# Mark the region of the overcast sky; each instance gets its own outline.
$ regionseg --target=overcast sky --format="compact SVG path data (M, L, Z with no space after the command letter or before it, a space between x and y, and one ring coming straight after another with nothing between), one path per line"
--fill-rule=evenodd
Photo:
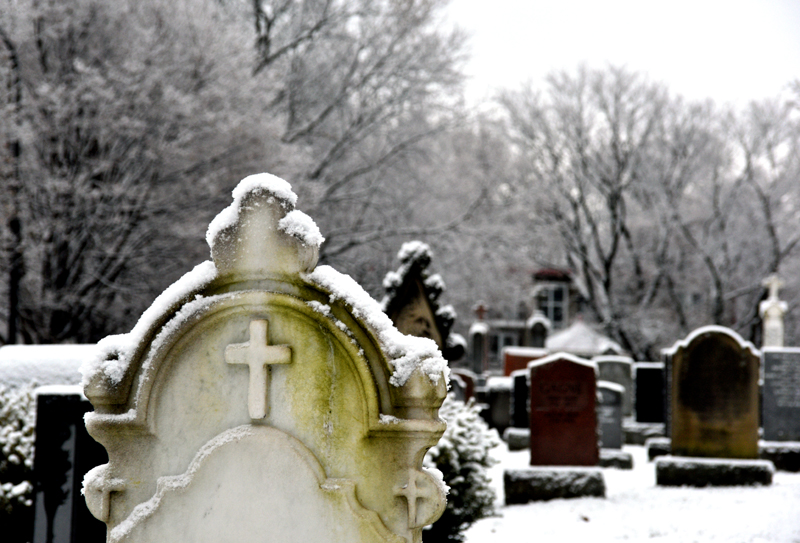
M566 69L573 74L581 61L593 68L602 68L609 64L625 66L634 71L646 73L650 80L664 82L673 93L692 99L711 98L719 104L745 105L749 100L777 96L789 82L800 78L800 0L529 0L452 0L447 13L454 22L471 34L470 47L472 58L466 69L471 78L467 93L471 102L489 96L494 88L517 88L528 79L539 88L544 75L555 69Z

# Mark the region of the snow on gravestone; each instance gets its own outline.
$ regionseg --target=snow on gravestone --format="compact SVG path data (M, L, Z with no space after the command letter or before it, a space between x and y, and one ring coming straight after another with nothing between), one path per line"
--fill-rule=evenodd
M751 343L745 341L732 330L719 326L707 326L696 330L665 353L665 359L669 362L671 445L673 454L680 456L731 458L758 458L759 393L758 388L760 354Z
M632 358L626 356L612 355L599 355L591 359L597 364L598 370L598 379L619 384L624 388L623 399L623 416L631 416L633 412L633 383L632 368L634 362Z
M108 450L109 462L92 470L84 480L86 500L93 514L108 524L108 542L190 541L195 542L420 542L422 527L436 520L445 509L445 487L438 472L421 468L423 455L441 436L446 425L437 416L447 388L447 366L433 341L399 334L375 302L350 278L326 266L315 267L322 237L311 219L294 208L296 198L288 183L268 174L246 177L233 192L234 202L211 222L207 236L213 260L199 265L159 296L128 335L107 337L100 344L105 354L83 367L85 392L96 409L85 418L89 432Z
M531 447L530 462L532 466L556 465L565 466L597 466L599 459L596 407L597 366L592 362L566 353L557 353L529 363L530 379L530 415Z

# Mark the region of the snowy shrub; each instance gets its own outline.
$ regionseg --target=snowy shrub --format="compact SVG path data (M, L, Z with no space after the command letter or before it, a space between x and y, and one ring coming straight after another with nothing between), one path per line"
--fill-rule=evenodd
M31 521L32 510L33 486L30 482L32 478L35 431L35 399L32 385L24 388L12 389L0 386L0 526L18 527L23 531L29 527L25 524ZM10 531L19 533L20 529Z
M496 496L486 470L497 462L488 452L500 443L496 430L490 429L480 416L478 407L472 402L466 404L449 394L439 411L440 417L447 422L447 428L437 445L431 448L425 456L424 463L425 467L434 467L443 473L444 481L450 488L446 510L440 519L423 532L423 539L426 543L444 541L462 541L464 532L472 523L493 513Z

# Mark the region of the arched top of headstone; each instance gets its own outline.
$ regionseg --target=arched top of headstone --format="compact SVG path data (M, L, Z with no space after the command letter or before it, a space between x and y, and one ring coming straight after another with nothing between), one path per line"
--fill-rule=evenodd
M685 350L689 345L701 338L713 334L721 334L729 337L738 343L742 349L748 350L753 357L760 357L760 351L750 342L745 340L738 334L729 328L717 325L708 325L697 329L691 332L685 339L677 341L672 347L662 351L662 354L667 357L672 357L681 349Z
M107 448L110 462L94 473L86 490L93 512L108 524L111 541L140 541L115 528L146 522L133 507L160 507L157 489L175 474L202 487L192 466L205 463L193 458L235 428L271 427L275 430L240 445L270 451L285 434L300 442L324 468L319 481L310 476L308 486L342 496L320 500L322 510L338 499L354 516L354 530L388 530L398 536L417 542L423 526L439 517L444 500L435 477L421 470L422 455L437 441L445 426L437 411L445 396L449 368L431 339L407 336L399 332L378 305L353 279L327 266L315 266L322 237L312 219L294 208L297 199L288 183L266 173L244 179L233 192L233 203L213 220L207 233L212 259L195 267L160 295L128 334L107 337L99 343L100 355L82 366L84 391L96 409L86 418L88 431ZM249 484L243 470L231 464L240 484ZM216 454L216 461L235 462L235 454ZM203 476L216 485L216 467ZM291 488L291 475L285 475L281 484ZM357 493L343 491L348 485L358 485ZM277 474L264 472L263 478L270 481Z
M528 367L529 369L538 367L560 361L566 361L592 368L597 375L598 371L597 364L591 360L586 359L566 352L557 352L545 357L529 362Z

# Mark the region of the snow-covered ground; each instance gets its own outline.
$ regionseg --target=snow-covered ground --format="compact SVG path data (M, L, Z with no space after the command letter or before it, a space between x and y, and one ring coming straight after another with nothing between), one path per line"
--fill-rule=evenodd
M624 446L634 457L634 470L603 469L607 489L606 498L564 499L505 507L502 484L503 469L526 467L529 457L528 451L509 452L503 442L492 453L502 462L492 469L493 484L498 494L498 516L479 521L466 532L467 543L530 542L540 543L584 541L593 543L653 541L660 543L699 543L714 542L737 543L800 543L800 473L775 472L771 487L668 488L655 486L655 463L648 462L645 449L640 446Z

